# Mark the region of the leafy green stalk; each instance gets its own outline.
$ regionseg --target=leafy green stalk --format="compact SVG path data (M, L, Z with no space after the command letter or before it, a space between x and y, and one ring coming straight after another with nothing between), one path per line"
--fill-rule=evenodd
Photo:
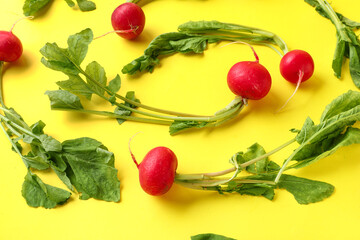
M52 0L25 0L23 7L23 12L25 16L32 16L36 15L39 11L45 8ZM96 9L96 6L94 2L86 0L76 0L80 10L85 12L86 11L91 11ZM74 1L70 0L65 0L69 7L74 7L75 5Z
M216 127L237 116L246 104L246 100L239 97L235 98L228 106L211 116L203 116L199 115L182 113L150 107L141 103L135 96L134 92L128 92L125 97L116 93L121 88L121 80L118 75L108 83L104 68L98 63L94 61L87 65L86 68L82 68L81 64L86 56L88 49L88 45L93 41L93 34L90 29L86 29L68 38L68 49L61 48L55 43L48 43L39 51L43 54L42 63L48 68L62 72L68 76L68 80L57 82L61 90L46 92L51 102L51 108L55 110L76 111L84 113L105 116L118 119L119 125L125 121L133 121L166 125L170 125L170 134L176 134L186 129L193 128ZM113 113L105 111L96 111L88 109L84 109L80 97L91 100L92 95L96 95L105 100L116 107ZM140 116L129 116L135 114Z
M345 17L341 14L334 11L330 4L325 0L304 0L309 4L314 7L317 12L322 16L329 19L334 25L336 29L337 33L337 44L333 59L332 67L337 78L341 78L342 71L342 67L345 58L349 58L349 62L350 74L355 85L360 89L360 41L354 30L360 28L360 23L351 20Z
M22 188L22 195L29 206L36 207L53 208L66 202L70 198L71 192L44 183L37 175L33 173L34 169L39 171L51 169L56 173L59 178L70 191L80 193L80 199L84 199L93 198L101 200L118 202L120 199L120 183L117 177L117 171L114 167L114 154L107 149L103 144L94 139L88 138L81 138L60 142L52 137L44 133L45 124L41 121L29 126L15 110L7 107L4 103L2 92L2 75L3 63L0 61L0 101L2 114L0 114L0 126L7 138L10 142L14 151L19 155L28 170ZM26 153L23 153L23 145L27 145L30 150Z
M144 54L123 67L122 73L127 74L133 74L144 71L152 72L157 65L159 64L161 56L165 56L177 53L203 53L206 49L208 44L215 43L222 41L240 41L252 44L262 45L269 47L281 55L286 54L288 50L286 43L277 35L268 31L252 27L215 21L205 21L191 22L193 21L180 25L178 28L178 32L171 32L160 35L154 39L152 41L144 52Z
M238 152L231 157L230 162L234 167L219 172L196 174L176 174L175 182L185 187L202 190L218 191L220 193L230 193L235 192L248 195L263 196L269 199L273 199L274 193L274 189L278 188L286 190L291 193L300 204L307 204L319 201L330 196L335 188L331 185L323 182L315 181L283 174L285 170L302 168L314 163L334 153L342 147L349 146L353 144L360 144L360 129L353 126L360 120L360 92L352 91L348 91L335 99L326 107L321 117L319 125L315 125L311 119L307 118L301 130L291 130L297 133L295 138L266 153L263 147L256 143L249 147L246 152ZM269 160L268 157L289 146L296 141L299 145L289 156L281 167L274 162ZM238 174L243 170L250 174L249 176L243 176L239 177ZM234 174L230 177L224 177L230 173Z

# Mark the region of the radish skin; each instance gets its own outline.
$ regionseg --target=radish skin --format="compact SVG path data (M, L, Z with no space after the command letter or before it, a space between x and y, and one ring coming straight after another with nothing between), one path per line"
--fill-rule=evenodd
M294 91L281 108L279 108L277 112L281 111L288 103L293 97L298 90L302 82L304 82L310 78L313 74L314 70L314 62L310 54L305 51L301 50L292 50L285 54L281 60L280 65L280 71L282 76L288 81L297 85Z
M156 147L149 151L144 158L143 160L139 165L137 162L134 155L130 151L132 158L134 162L138 168L139 172L139 178L140 184L143 190L150 195L157 196L162 195L169 191L174 181L178 164L176 155L168 148L164 147Z
M227 82L228 86L233 93L245 99L257 100L261 99L267 95L271 88L271 75L265 67L259 63L259 58L255 51L253 47L247 43L243 42L233 42L236 43L240 43L248 45L252 50L256 61L245 61L239 62L232 66L228 73L227 78Z
M139 36L143 30L145 25L145 16L143 10L137 5L133 3L128 2L122 4L116 8L112 14L111 19L112 25L117 34L123 38L131 40Z

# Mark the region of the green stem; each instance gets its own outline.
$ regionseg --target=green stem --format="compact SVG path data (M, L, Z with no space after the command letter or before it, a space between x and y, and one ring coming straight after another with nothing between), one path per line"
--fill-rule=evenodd
M342 37L340 38L348 42L352 42L352 41L347 34L345 28L346 30L346 28L342 22L340 20L337 14L333 9L329 3L325 0L317 0L317 1L325 12L327 13L329 18L334 25L337 30L338 34Z
M115 97L123 101L133 105L139 107L152 111L166 114L171 115L181 116L188 117L197 117L201 115L198 115L190 114L178 112L166 110L161 109L148 106L132 100L122 96L114 92L113 92L106 88L95 80L73 62L72 62L83 75L88 79L110 95ZM108 100L107 98L97 93L95 93L99 96ZM136 110L141 114L145 112L142 111ZM134 111L134 107L128 110ZM200 116L203 117L207 117L205 116ZM147 114L142 114L145 115Z
M37 136L27 129L26 129L23 127L15 123L6 117L0 114L0 119L2 119L4 121L9 123L10 125L23 132L34 138L39 139L39 137Z
M195 174L177 174L175 178L179 181L186 181L203 180L210 179L214 177L218 177L235 171L237 170L236 166L228 169L216 172L207 173ZM288 146L296 141L295 138L274 149L267 153L255 158L248 161L239 165L239 169L243 169L250 165L255 163L270 156Z
M3 70L4 62L2 61L0 61L0 103L2 107L6 108L6 107L4 103L3 94L3 90L2 85L3 83L2 79L3 81Z
M54 110L67 111L74 111L82 113L97 115L104 116L112 118L121 119L132 121L147 123L151 123L165 125L171 125L172 122L171 121L167 121L154 119L144 118L129 116L125 116L117 114L112 112L100 111L93 110L79 109L61 109L59 108Z
M150 113L141 111L138 110L127 106L122 104L117 103L116 105L120 107L136 113L155 118L170 120L179 121L190 121L209 122L213 122L227 117L237 111L242 105L241 103L237 106L221 114L207 117L181 117L167 116Z
M25 160L24 162L23 156L18 148L15 143L14 143L9 135L5 129L3 125L3 124L0 123L1 128L12 145L12 146L17 154L19 155L27 168L29 168L29 166L26 162Z

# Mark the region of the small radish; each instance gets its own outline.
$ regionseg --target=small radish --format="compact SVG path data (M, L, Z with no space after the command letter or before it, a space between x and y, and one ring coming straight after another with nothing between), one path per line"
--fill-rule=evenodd
M259 63L259 59L255 51L252 46L248 44L243 42L238 42L250 46L253 51L256 61L245 61L239 62L232 66L228 73L227 78L227 82L230 89L233 93L246 99L258 100L266 96L270 90L271 86L271 77L269 72L264 66Z
M143 160L139 165L135 158L135 156L131 153L130 146L129 149L133 160L137 167L138 167L140 184L143 190L147 193L151 195L156 196L162 195L169 191L174 181L177 167L178 164L176 155L168 148L164 147L158 147L154 148L147 153Z
M21 55L22 55L23 49L21 42L10 30L10 32L6 31L0 31L0 61L9 62L13 62L19 59Z
M22 44L18 37L14 35L12 31L17 23L22 20L27 18L31 19L34 17L23 17L25 18L21 18L15 22L10 30L11 31L0 31L0 61L7 62L13 62L18 60L21 56L23 52L23 49Z
M278 111L284 108L297 91L301 83L309 79L313 75L314 69L314 62L310 54L305 51L301 50L292 50L284 55L281 60L280 65L280 71L282 76L288 81L297 85L292 95L288 99L285 103Z
M133 3L128 2L122 4L116 8L112 14L111 19L112 25L117 34L122 37L126 39L133 39L137 37L143 31L145 23L145 16L143 10L137 5Z

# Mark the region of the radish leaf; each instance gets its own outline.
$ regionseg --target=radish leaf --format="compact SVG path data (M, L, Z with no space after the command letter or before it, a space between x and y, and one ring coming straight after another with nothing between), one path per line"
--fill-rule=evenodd
M42 181L38 176L28 171L27 176L26 174L25 180L22 187L22 195L26 200L28 205L34 207L54 208L55 206L64 204L70 197L71 193L62 189L51 186L44 183Z

